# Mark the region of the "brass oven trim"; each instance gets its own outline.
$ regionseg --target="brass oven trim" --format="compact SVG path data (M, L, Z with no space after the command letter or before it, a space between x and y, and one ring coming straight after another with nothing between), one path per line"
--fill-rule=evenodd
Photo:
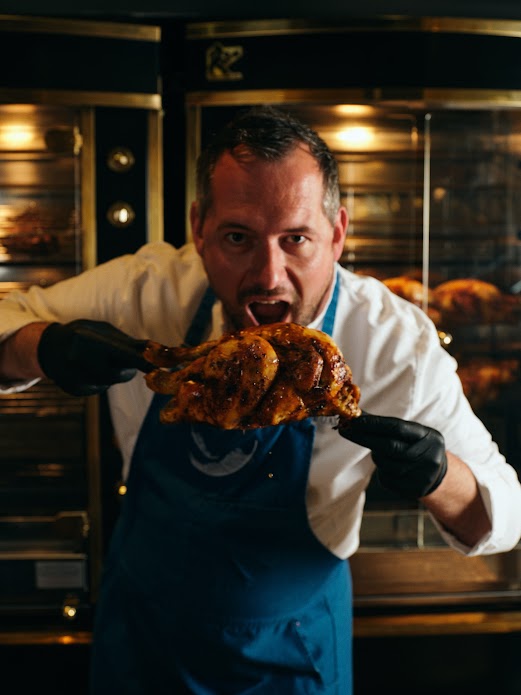
M331 34L359 32L387 32L400 31L434 33L452 33L479 34L516 37L521 37L521 21L515 20L439 17L424 17L418 18L382 15L381 17L349 22L333 26L329 23L309 20L296 20L290 19L231 21L227 20L201 23L196 22L187 24L186 35L188 40L247 37L307 34Z
M164 191L162 160L163 132L162 128L163 122L163 112L151 111L148 116L148 134L149 140L147 170L147 226L148 232L147 241L162 241L164 237L164 219L163 215L164 203Z
M15 32L65 34L70 35L99 37L116 39L159 42L161 37L160 27L149 25L141 25L129 23L117 23L83 20L37 17L27 17L15 15L0 15L0 30Z
M190 208L192 203L196 198L196 161L201 149L201 109L199 106L191 107L187 101L186 145L186 153L187 151L185 170L185 188L186 192L185 203L186 216L185 225L185 236L187 241L191 240Z
M448 108L521 108L521 90L418 88L404 88L396 89L375 87L364 89L264 89L213 91L196 91L187 93L186 98L187 107L200 106L227 106L270 103L282 104L286 103L293 104L312 102L328 104L349 103L377 106L399 106L403 108L433 107Z
M72 106L99 106L141 108L160 110L162 106L161 94L90 91L80 91L33 89L0 89L0 102L50 104Z
M92 635L90 631L76 631L47 629L40 631L31 630L25 631L11 631L0 632L0 645L90 645L92 641Z
M88 511L89 519L89 582L90 592L93 602L97 597L102 566L101 487L99 415L99 397L86 398L85 406L86 442L86 462L89 491ZM96 226L96 184L95 127L95 113L93 107L80 111L80 128L83 142L81 154L81 219L82 241L82 270L94 268L97 261Z
M83 142L81 153L81 216L83 269L93 268L96 264L97 251L96 246L96 202L95 169L96 165L95 156L95 127L94 110L90 108L82 111L80 115L80 128Z
M482 634L489 634L508 633L521 631L521 611L512 611L488 612L476 611L463 613L445 613L427 614L417 613L395 616L381 615L358 617L354 617L354 637L381 637L427 635Z
M102 531L101 486L100 453L99 396L86 398L86 452L88 481L90 494L88 503L89 525L89 547L90 551L89 576L90 602L94 604L97 600L102 570L102 556L103 552L102 541Z

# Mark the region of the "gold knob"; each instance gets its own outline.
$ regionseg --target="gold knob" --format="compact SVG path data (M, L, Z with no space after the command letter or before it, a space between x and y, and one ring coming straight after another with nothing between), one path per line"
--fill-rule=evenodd
M135 162L135 158L131 150L126 147L116 147L109 152L107 159L107 166L114 172L122 173L127 171L132 168Z

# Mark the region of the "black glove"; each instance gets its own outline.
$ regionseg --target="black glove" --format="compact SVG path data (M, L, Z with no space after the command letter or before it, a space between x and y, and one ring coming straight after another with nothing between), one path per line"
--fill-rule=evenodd
M40 366L45 375L68 393L78 396L87 396L101 393L114 383L130 381L135 375L137 370L150 371L154 367L143 358L143 351L147 341L134 339L108 323L81 319L66 324L52 323L43 331L38 347L38 358Z
M379 480L383 487L406 498L415 499L428 495L438 487L446 474L447 466L444 438L438 431L415 422L392 417L375 416L364 412L361 416L342 424L339 432L345 438L370 449L376 466Z

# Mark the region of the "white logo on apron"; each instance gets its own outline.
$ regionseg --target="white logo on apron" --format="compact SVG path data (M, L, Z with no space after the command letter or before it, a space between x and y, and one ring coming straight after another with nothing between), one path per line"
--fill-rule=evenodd
M245 466L253 458L259 442L255 439L251 451L244 451L240 448L236 448L228 452L223 456L215 455L207 448L206 443L202 435L194 431L193 426L191 429L191 438L195 446L193 450L189 452L190 463L198 470L207 475L217 477L233 474Z

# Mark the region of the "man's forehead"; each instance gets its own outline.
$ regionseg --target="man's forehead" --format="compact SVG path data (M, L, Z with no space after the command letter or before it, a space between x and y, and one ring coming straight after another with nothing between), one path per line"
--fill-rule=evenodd
M215 164L214 170L214 174L225 169L235 168L245 170L264 166L270 168L289 166L294 167L298 166L312 170L317 173L321 174L319 165L315 158L312 154L307 144L303 143L296 143L294 147L283 153L272 153L272 155L259 153L253 150L249 147L241 144L232 150L227 150L220 155Z

